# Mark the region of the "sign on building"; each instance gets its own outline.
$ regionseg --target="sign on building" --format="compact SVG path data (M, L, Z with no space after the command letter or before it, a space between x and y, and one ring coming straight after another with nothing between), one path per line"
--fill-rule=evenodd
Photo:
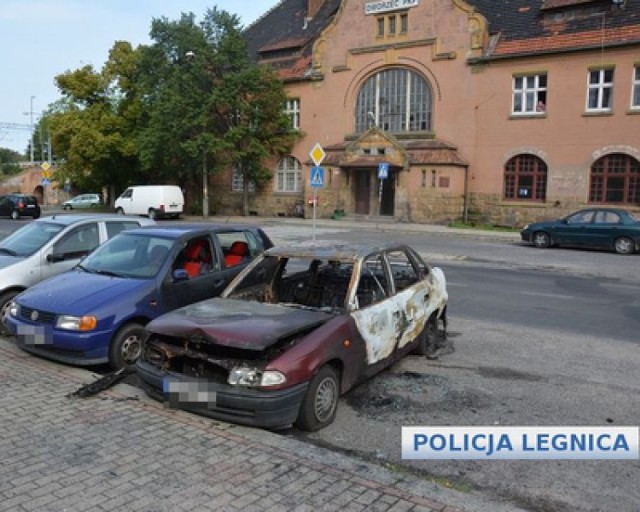
M419 0L378 0L376 1L370 1L365 3L365 15L370 15L387 12L419 6Z

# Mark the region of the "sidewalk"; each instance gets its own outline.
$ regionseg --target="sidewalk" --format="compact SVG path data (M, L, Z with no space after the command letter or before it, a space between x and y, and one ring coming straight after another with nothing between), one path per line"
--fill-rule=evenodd
M91 372L57 364L23 353L12 343L0 337L0 454L0 511L111 511L115 510L192 511L224 510L261 511L372 511L455 512L464 508L470 511L507 511L513 509L478 496L440 487L428 480L359 460L267 431L236 426L165 408L134 387L122 385L90 399L66 398L67 394L93 379Z

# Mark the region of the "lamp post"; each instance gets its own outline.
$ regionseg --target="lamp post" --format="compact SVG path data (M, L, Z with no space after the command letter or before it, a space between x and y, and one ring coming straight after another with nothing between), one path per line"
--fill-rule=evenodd
M207 221L209 214L209 205L208 182L207 155L206 143L203 137L202 164L202 170L203 180L202 184L203 208L203 219ZM185 53L185 57L188 62L194 62L196 58L196 53L190 50ZM203 127L203 136L205 130Z
M33 108L33 104L35 97L33 94L30 98L30 136L31 134L30 143L30 163L34 164L34 140L33 119L33 115L34 113Z

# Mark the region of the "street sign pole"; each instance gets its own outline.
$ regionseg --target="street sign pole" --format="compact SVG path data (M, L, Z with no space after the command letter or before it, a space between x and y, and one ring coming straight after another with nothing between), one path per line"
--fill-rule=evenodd
M312 236L312 241L315 245L316 239L316 224L317 214L318 192L318 188L325 186L324 185L324 169L320 166L326 155L320 143L316 143L315 145L309 153L311 159L315 165L311 170L311 175L310 184L314 191L313 196L313 213Z
M387 163L380 163L378 167L379 191L378 195L379 205L379 216L383 215L382 214L382 202L383 184L384 180L388 178L389 164Z

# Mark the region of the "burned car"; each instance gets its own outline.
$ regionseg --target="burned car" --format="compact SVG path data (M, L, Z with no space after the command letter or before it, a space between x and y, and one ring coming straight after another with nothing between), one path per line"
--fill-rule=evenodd
M445 276L441 269L428 266L412 248L400 245L358 247L332 244L277 247L267 250L235 278L220 297L192 304L157 318L147 325L149 334L136 368L141 384L149 395L173 406L230 422L272 428L286 427L292 424L303 430L313 431L330 424L334 419L340 395L409 353L427 354L439 333L446 329L447 294Z

